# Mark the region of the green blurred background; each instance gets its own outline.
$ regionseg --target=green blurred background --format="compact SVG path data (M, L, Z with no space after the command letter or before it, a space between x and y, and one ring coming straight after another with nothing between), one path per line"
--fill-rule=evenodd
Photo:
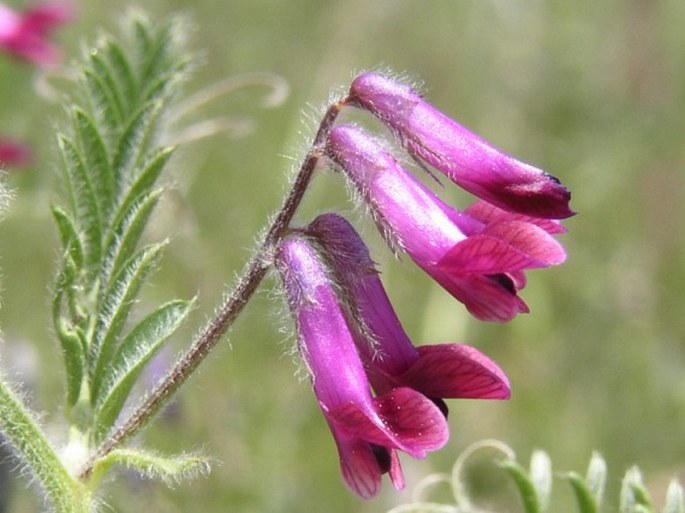
M459 452L478 439L494 437L509 443L525 463L534 447L549 451L556 470L584 470L594 448L607 457L613 493L628 465L639 463L659 500L671 475L685 475L685 311L682 300L685 289L685 3L681 0L486 0L406 0L288 1L148 0L142 7L157 18L183 11L193 20L192 48L202 50L204 62L187 88L190 93L231 74L269 71L287 80L292 94L280 109L262 110L257 87L216 101L197 116L230 115L254 120L256 130L241 139L219 136L188 145L174 161L167 178L173 185L149 234L151 238L173 237L162 267L144 296L150 303L199 294L199 307L183 337L176 337L169 359L204 322L245 261L267 217L279 206L289 175L311 137L313 123L332 90L342 91L356 71L384 66L417 80L432 103L512 154L548 170L570 187L577 216L567 222L568 263L558 268L530 273L524 296L533 312L506 325L481 324L407 260L395 261L374 230L349 201L340 178L331 174L317 178L300 213L302 222L328 209L348 214L368 240L404 326L417 343L468 341L495 359L509 373L514 393L510 402L451 402L451 440L446 448L422 461L403 460L409 490L424 474L448 470ZM307 383L297 377L289 319L272 279L265 285L230 334L181 393L173 408L143 436L158 451L203 450L218 460L210 476L169 489L125 474L106 489L114 512L381 512L409 499L409 491L396 493L386 481L380 497L364 503L345 490L339 475L336 449ZM35 96L32 70L1 57L0 62L0 131L28 139L38 150L34 167L6 176L16 196L0 227L2 282L2 366L16 380L25 380L32 404L57 440L61 437L62 363L49 327L48 298L57 245L49 210L56 173L54 127L63 121L61 106ZM81 2L79 19L58 35L72 59L101 26L114 31L125 2ZM9 512L41 511L43 506L24 479L16 479ZM448 184L441 194L463 206L465 197ZM570 500L569 486L556 480L556 496L564 504Z

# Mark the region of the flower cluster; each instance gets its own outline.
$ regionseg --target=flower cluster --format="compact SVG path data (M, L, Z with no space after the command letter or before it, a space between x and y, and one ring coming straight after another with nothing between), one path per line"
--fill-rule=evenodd
M382 474L388 473L395 488L402 488L404 483L397 450L418 458L445 445L448 435L446 398L508 399L511 391L505 373L491 360L471 346L459 343L413 346L392 307L367 248L351 224L337 214L322 214L304 228L292 228L275 251L275 264L280 273L299 335L299 348L311 376L314 391L338 447L343 478L350 489L364 499L379 492ZM387 151L383 143L356 126L340 124L327 130L321 153L331 166L341 170L364 200L380 230L392 247L405 251L416 264L454 296L479 320L504 322L529 309L517 293L526 285L525 270L561 264L567 255L553 236L564 231L559 220L573 214L569 207L570 194L554 176L509 157L432 107L411 89L375 72L357 76L341 105L365 109L387 125L411 155L436 169L481 199L462 211L452 208L418 180Z

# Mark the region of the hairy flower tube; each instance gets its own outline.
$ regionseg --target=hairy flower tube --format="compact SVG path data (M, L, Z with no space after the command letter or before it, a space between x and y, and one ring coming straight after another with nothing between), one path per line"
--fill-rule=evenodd
M399 489L405 485L396 450L401 450L417 458L425 457L426 451L440 449L448 440L448 428L445 418L437 406L423 395L407 387L398 387L373 397L363 365L354 342L352 332L328 272L312 242L305 237L293 236L282 240L275 254L275 264L280 273L297 328L299 349L309 371L313 388L321 409L334 437L339 452L341 471L345 482L352 491L363 498L370 498L379 492L382 473L388 473L394 486Z
M528 312L528 307L517 293L525 284L524 269L545 267L562 263L566 256L562 246L545 230L545 225L521 215L504 215L489 222L484 222L447 205L403 168L382 146L379 142L360 129L349 125L338 125L329 133L326 151L329 157L345 172L369 206L382 232L391 243L406 251L419 266L456 298L464 304L470 313L480 320L506 322L520 313Z
M355 342L367 370L367 374L375 392L382 394L397 387L406 386L416 390L430 398L447 414L444 398L504 399L510 398L509 382L503 371L492 361L474 348L465 344L450 343L415 347L404 330L391 304L366 246L352 225L339 215L328 214L319 215L306 230L325 247L342 289L349 294L354 313L363 329L355 334Z
M409 87L377 73L365 73L358 76L351 85L347 102L370 112L382 121L395 133L412 156L429 164L446 175L453 181L471 193L507 210L537 217L560 219L574 215L569 207L570 193L556 178L533 166L514 159L459 124L436 109Z
M0 2L0 47L16 58L30 62L40 67L47 68L55 66L61 58L61 51L47 39L51 32L56 28L69 22L73 17L73 7L66 2L56 3L45 2L37 5L23 12L16 12Z

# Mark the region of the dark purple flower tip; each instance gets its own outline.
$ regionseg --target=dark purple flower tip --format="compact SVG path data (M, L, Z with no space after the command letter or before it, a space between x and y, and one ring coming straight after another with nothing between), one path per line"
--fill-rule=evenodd
M381 488L382 482L382 475L387 473L395 489L400 490L404 488L405 482L397 451L383 447L370 444L358 438L350 438L338 432L331 426L340 456L340 468L343 479L347 487L354 493L364 499L370 499L377 495Z
M352 82L347 102L370 112L388 126L398 137L402 144L412 156L431 165L469 192L507 210L536 217L556 219L566 218L574 214L569 205L571 195L558 179L535 167L512 158L480 137L471 132L436 109L409 87L377 73L363 73Z
M525 283L525 278L522 273L503 273L487 275L479 274L466 274L454 272L445 272L438 268L425 269L430 276L443 286L448 292L465 305L469 313L481 321L502 323L510 321L520 314L529 313L529 308L525 302L518 294Z
M464 213L484 224L488 224L500 221L520 221L532 224L539 227L550 235L567 233L567 230L558 219L549 219L533 217L514 213L501 209L483 200L478 200L465 209Z
M522 270L560 264L566 256L562 246L549 233L559 231L557 221L542 220L532 223L527 221L530 217L494 208L474 208L475 213L483 217L483 221L455 209L446 204L398 164L394 158L384 150L381 144L363 131L350 125L338 125L329 133L326 151L330 158L344 171L367 202L382 232L394 247L405 250L419 266L466 306L473 315L482 320L505 322L519 314L529 312L526 304L517 294L526 283Z
M341 473L348 488L362 498L370 498L376 495L380 489L382 475L387 472L395 489L404 488L404 479L396 449L402 450L417 458L425 457L427 451L441 448L447 441L449 434L445 418L433 402L419 393L407 388L398 388L374 399L377 418L354 402L348 402L324 411L339 451Z

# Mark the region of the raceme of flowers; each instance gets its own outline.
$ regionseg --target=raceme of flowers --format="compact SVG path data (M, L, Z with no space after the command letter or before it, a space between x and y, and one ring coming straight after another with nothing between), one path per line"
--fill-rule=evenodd
M534 167L513 159L432 107L412 89L378 73L364 73L354 80L348 95L339 105L361 108L384 122L411 156L441 172L480 199L461 211L447 204L400 164L382 142L354 125L340 124L330 128L320 149L331 167L341 170L356 190L392 249L399 248L480 320L506 322L529 309L519 294L526 282L525 270L561 264L567 255L554 236L565 231L559 220L571 216L570 193L556 178ZM347 486L360 497L371 498L380 490L382 475L386 473L397 490L405 485L397 451L419 458L445 445L448 437L446 398L507 399L511 393L506 375L496 364L473 347L459 343L414 346L403 329L385 291L366 245L349 222L337 214L327 213L302 228L292 228L276 249L275 260L298 331L298 347L311 377L314 392L337 445L342 475Z

